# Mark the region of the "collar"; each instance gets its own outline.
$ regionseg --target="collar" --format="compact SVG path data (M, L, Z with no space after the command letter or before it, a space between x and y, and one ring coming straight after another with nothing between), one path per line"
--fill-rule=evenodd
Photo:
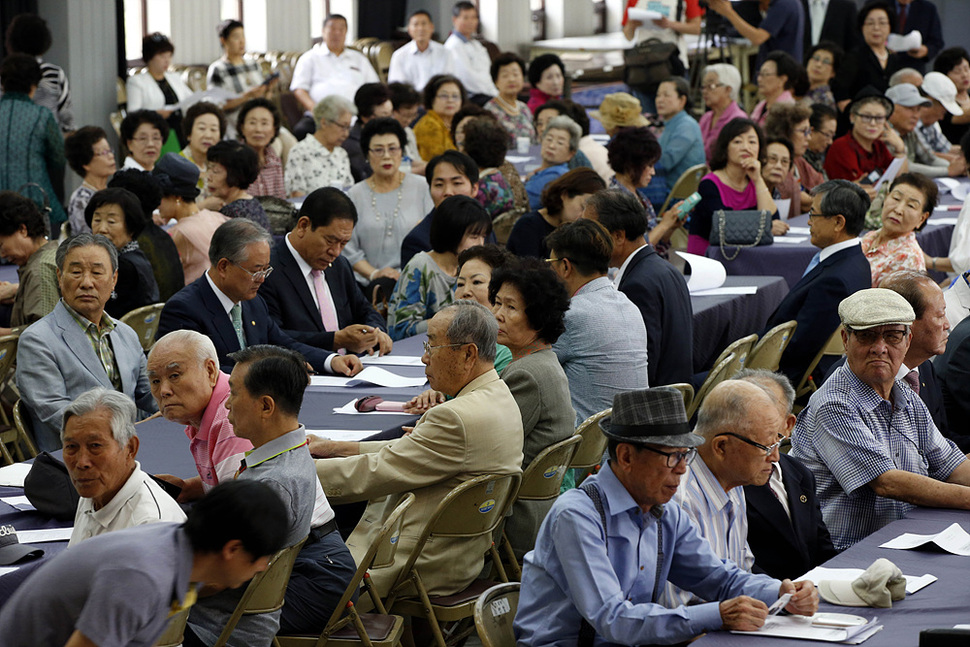
M299 252L294 248L290 241L291 232L284 236L285 243L290 252L300 269L302 275L306 278L309 276L313 269L303 258Z
M470 42L471 39L463 35L463 34L456 30L452 30L451 34L458 38L461 42L466 43Z
M618 287L629 265L635 257L642 251L650 247L650 243L645 243L644 245L636 249L631 253L627 257L621 265L613 281L614 286Z
M21 101L29 103L32 103L32 99L30 97L27 93L15 92L7 92L2 95L2 99L14 101Z
M213 281L207 270L204 274L206 280L225 311L227 315L235 304L237 303L233 301L220 290Z
M346 54L350 49L345 45L339 54L334 52L327 46L326 42L319 42L315 47L319 48L320 54L324 56L331 56L336 58L340 58Z
M664 123L666 125L670 125L680 121L684 119L687 115L686 110L681 110Z
M638 516L642 514L640 507L626 488L619 480L613 472L611 463L609 463L593 477L602 494L601 500L607 513L611 516L618 516L622 514L633 512ZM653 507L654 514L659 517L663 511L663 505Z
M130 155L125 158L123 165L122 170L127 169L133 169L145 172L150 172L150 170L145 168L132 157Z
M872 387L862 381L849 367L847 362L844 367L850 385L856 393L858 405L868 411L873 411L887 403ZM899 380L895 379L891 391L892 405L895 410L903 410L907 408L908 402L904 391L912 392L907 385L901 388Z
M494 368L489 370L467 383L458 393L455 397L456 399L464 394L469 393L489 383L500 379Z
M430 40L427 46L423 51L419 49L415 41L411 40L403 47L407 48L406 53L413 55L424 55L431 54L436 43L434 40Z
M139 462L135 461L135 469L122 487L108 503L98 510L91 509L84 512L87 516L107 531L127 501L135 495L147 476L141 471Z
M855 238L830 245L822 249L819 254L820 263L838 252L860 244L861 240L857 237Z
M912 371L916 370L918 374L918 367L914 368L910 368L905 365L905 363L902 363L896 375L895 379L900 380L902 379Z
M115 327L115 321L102 309L102 315L99 322L95 323L79 313L66 303L62 296L61 302L72 317L86 330L91 326L94 326L100 330L103 329L109 332L113 331Z
M724 489L702 457L699 454L689 467L690 472L694 477L708 501L712 503L718 511L722 510L731 502L729 495Z
M245 453L245 461L247 468L252 468L285 453L305 446L307 442L305 426L301 424L297 429L286 433L258 447Z
M574 292L572 298L582 293L599 291L606 289L615 290L613 284L607 276L601 276L603 277L598 277L586 283Z
M229 376L220 370L218 374L217 381L209 400L206 406L198 429L207 430L211 428L217 416L221 413L226 411L225 402L229 393Z

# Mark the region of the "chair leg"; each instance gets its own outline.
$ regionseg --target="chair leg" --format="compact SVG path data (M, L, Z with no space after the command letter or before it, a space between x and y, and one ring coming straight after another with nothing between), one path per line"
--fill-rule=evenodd
M503 531L502 544L502 549L505 554L506 559L515 581L521 581L522 571L520 564L519 564L507 535Z
M426 619L429 624L437 647L448 647L430 601L427 591L422 582L419 574L414 571L414 584L425 611Z
M504 583L508 583L509 579L498 551L493 541L489 549L490 558L492 559L494 568L498 571L500 581Z

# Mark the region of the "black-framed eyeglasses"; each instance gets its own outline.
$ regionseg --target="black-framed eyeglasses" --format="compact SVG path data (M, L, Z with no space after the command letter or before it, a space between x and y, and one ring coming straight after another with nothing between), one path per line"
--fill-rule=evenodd
M670 452L666 452L659 450L647 445L640 445L642 448L666 457L666 464L668 468L674 468L682 462L689 466L696 456L697 452L696 448L691 448L685 451Z
M819 218L826 217L824 218L830 217L834 217L840 214L827 214L810 210L808 214L809 219L814 217Z
M274 267L270 266L264 269L254 272L248 270L237 263L231 261L229 262L248 274L254 282L266 279L273 271Z
M871 329L857 330L847 326L846 329L853 334L860 343L864 345L872 345L876 343L880 337L884 340L886 344L893 346L897 346L903 342L907 335L908 329L898 330L884 330L880 331Z
M563 257L565 258L548 258L544 259L546 263L552 265L558 262L569 260L570 259Z
M722 436L731 436L745 443L764 451L766 457L771 455L774 452L779 449L786 437L779 435L779 440L775 443L769 446L761 444L733 432L721 432L723 433L716 434L715 437Z

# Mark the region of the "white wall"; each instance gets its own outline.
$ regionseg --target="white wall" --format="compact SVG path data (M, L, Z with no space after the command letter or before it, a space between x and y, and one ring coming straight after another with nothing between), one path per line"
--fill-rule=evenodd
M586 35L590 34L595 23L592 0L546 0L545 4L546 20L546 38L550 39Z

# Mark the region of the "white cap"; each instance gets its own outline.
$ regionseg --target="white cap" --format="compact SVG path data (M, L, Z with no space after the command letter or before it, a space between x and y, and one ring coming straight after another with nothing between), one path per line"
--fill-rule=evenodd
M939 72L930 72L924 76L924 80L921 88L924 93L940 102L951 114L958 116L963 115L963 110L956 101L957 90L955 85L949 77Z

